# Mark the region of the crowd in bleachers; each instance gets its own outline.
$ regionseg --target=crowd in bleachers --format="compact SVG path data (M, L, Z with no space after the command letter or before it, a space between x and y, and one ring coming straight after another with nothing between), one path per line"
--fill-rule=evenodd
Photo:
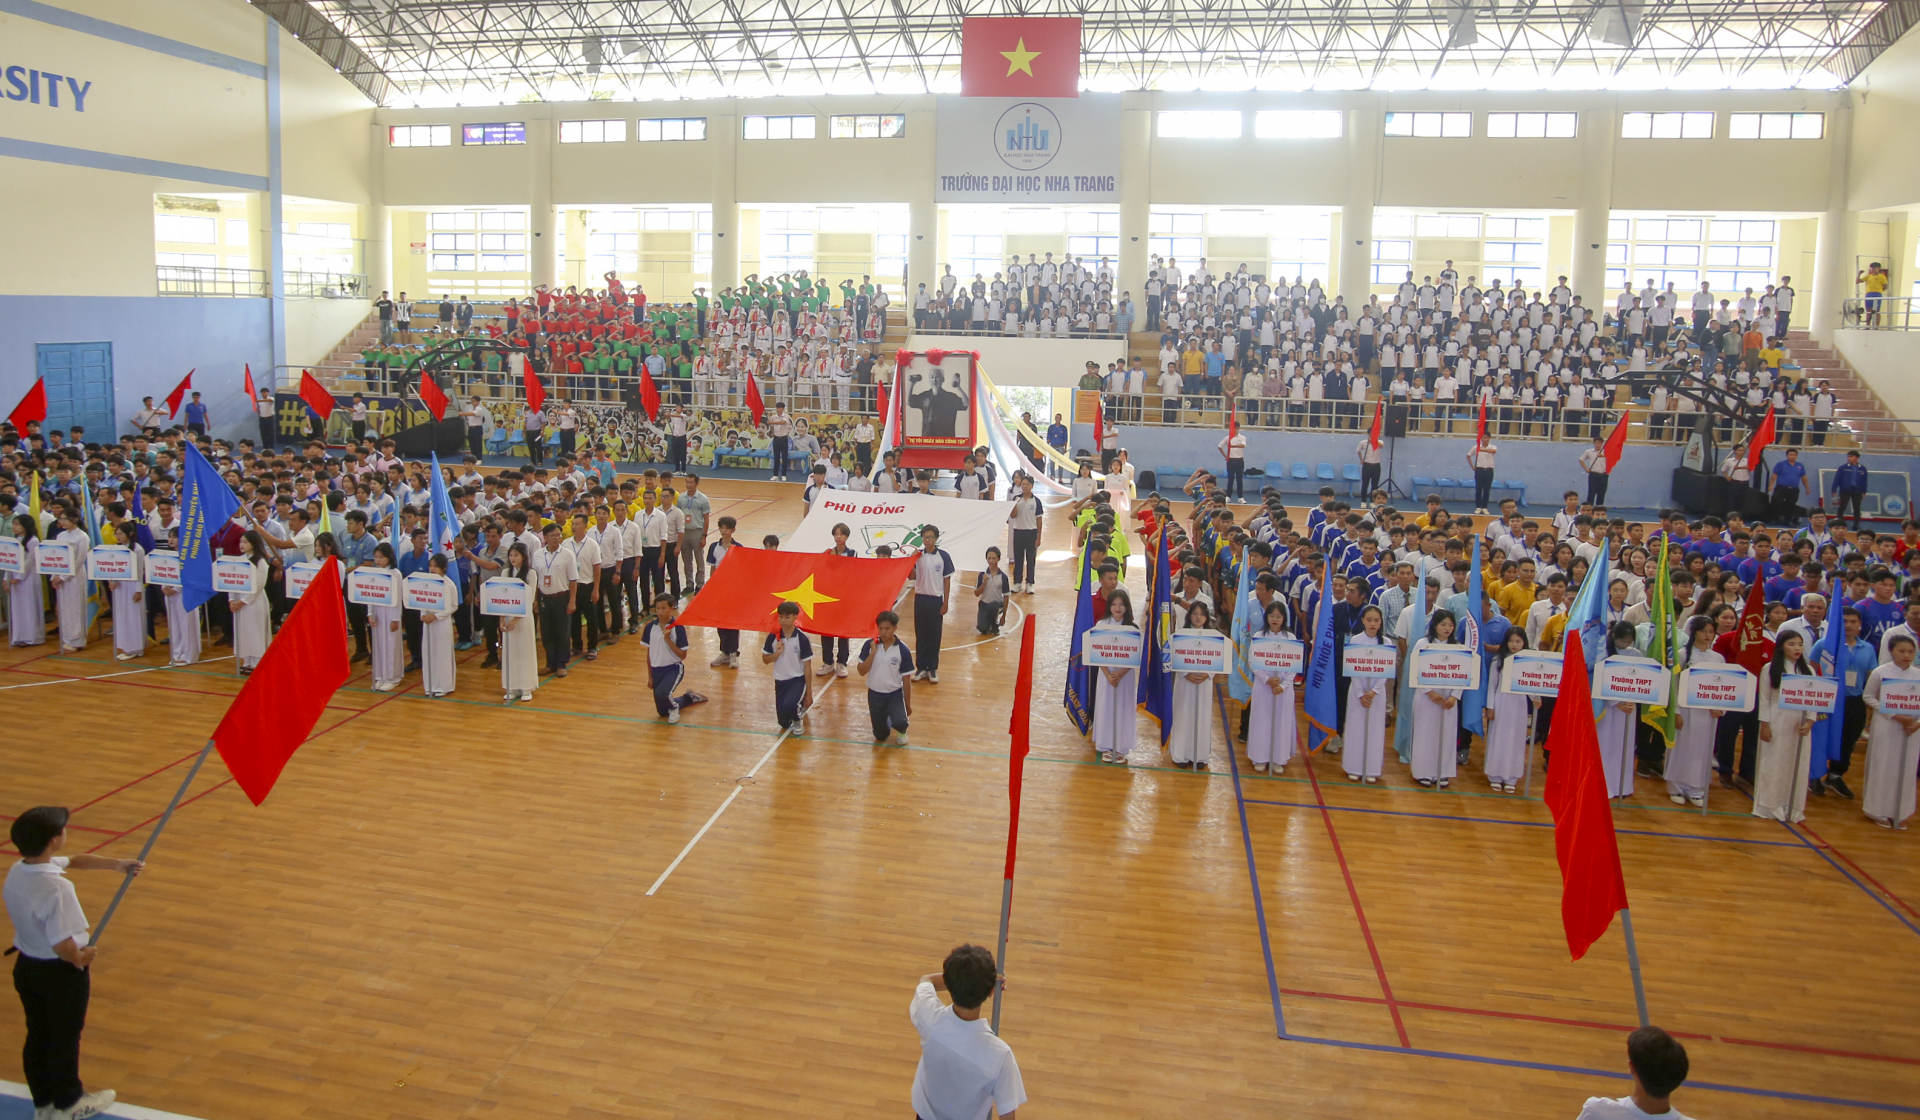
M1004 272L996 271L990 281L980 272L966 282L945 265L933 291L921 282L912 297L915 331L925 333L948 333L1023 338L1125 338L1132 330L1138 317L1129 291L1115 296L1115 271L1107 257L1090 266L1084 257L1069 256L1057 263L1049 252L1042 261L1031 253L1023 265L1017 254L1010 259Z

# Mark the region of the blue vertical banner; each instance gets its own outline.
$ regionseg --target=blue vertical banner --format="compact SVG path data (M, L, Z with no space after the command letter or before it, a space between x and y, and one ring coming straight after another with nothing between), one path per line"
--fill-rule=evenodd
M1400 660L1398 698L1396 708L1394 746L1397 754L1403 763L1410 763L1411 753L1413 688L1411 682L1412 647L1425 637L1428 607L1425 589L1426 576L1416 568L1416 587L1407 648Z
M1253 565L1243 558L1238 579L1235 605L1231 613L1230 634L1235 652L1234 672L1229 677L1229 693L1232 699L1243 704L1249 703L1252 695L1252 682L1250 662L1250 644L1254 633L1264 628L1264 619L1259 616L1257 602L1250 593Z
M450 499L436 452L430 451L432 472L429 493L429 550L446 554L451 562L454 538L459 535L461 528L457 513ZM457 601L464 600L459 579L453 579Z
M1323 567L1323 583L1317 604L1312 651L1307 669L1304 708L1308 721L1309 752L1320 750L1327 740L1338 733L1338 666L1335 660L1334 605L1331 589L1333 565L1329 563Z
M1165 532L1160 534L1153 584L1152 609L1146 623L1143 664L1137 692L1138 706L1158 722L1162 747L1167 744L1171 734L1173 681L1176 675L1167 668L1167 646L1177 625L1171 592L1172 568Z
M1094 580L1090 565L1090 550L1082 547L1080 580L1075 591L1077 601L1070 640L1070 654L1063 699L1064 707L1077 730L1084 736L1089 733L1091 722L1091 687L1090 670L1084 666L1082 658L1084 635L1094 624L1092 603Z
M1827 671L1838 686L1834 704L1824 718L1815 723L1811 732L1811 750L1808 778L1814 781L1822 780L1829 771L1828 760L1838 760L1842 755L1844 714L1847 691L1847 672L1851 657L1844 640L1845 618L1836 608L1827 615L1827 633L1814 656L1809 659L1818 672L1823 658L1827 660Z
M1486 668L1488 661L1482 638L1486 621L1485 616L1482 567L1482 536L1476 533L1472 538L1472 559L1467 592L1468 608L1460 621L1461 641L1473 650L1482 667L1476 687L1463 693L1461 705L1461 723L1471 732L1485 736L1484 713L1488 684Z
M213 532L228 521L241 507L240 501L214 467L190 441L182 441L185 458L180 506L179 545L182 584L181 595L183 609L192 611L214 596L212 569L214 559L209 539Z

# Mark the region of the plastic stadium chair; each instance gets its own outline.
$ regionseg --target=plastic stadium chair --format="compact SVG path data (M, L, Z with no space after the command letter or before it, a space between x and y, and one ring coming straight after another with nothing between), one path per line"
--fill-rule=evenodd
M1359 465L1355 463L1348 463L1342 468L1341 477L1347 484L1347 490L1350 497L1357 494L1358 486L1361 475Z
M1436 487L1435 480L1430 477L1415 476L1411 481L1415 493L1413 497L1415 501L1423 501L1426 493L1434 491Z
M1292 465L1291 472L1291 478L1295 480L1309 480L1311 477L1308 464L1297 462Z
M1333 481L1336 477L1335 469L1332 463L1323 462L1316 465L1316 476L1319 480L1326 481Z
M1143 495L1158 490L1158 477L1154 470L1148 469L1138 473L1135 480L1136 490Z
M1276 479L1284 479L1286 475L1286 467L1284 463L1279 461L1269 461L1264 465L1263 472L1264 476Z

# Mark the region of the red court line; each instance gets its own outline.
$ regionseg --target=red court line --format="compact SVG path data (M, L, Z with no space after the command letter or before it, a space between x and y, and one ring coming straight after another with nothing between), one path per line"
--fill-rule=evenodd
M104 841L89 849L88 854L94 853L111 844L158 821L165 812L155 815L123 832ZM233 777L228 777L198 794L182 800L177 808L182 808L207 796L234 781Z
M1882 884L1842 851L1825 840L1809 826L1803 822L1798 826L1810 835L1824 848L1845 862L1876 888L1897 904L1914 916L1920 919L1920 912Z
M232 699L238 694L204 689L197 689L98 677L73 676L29 670L22 670L30 675L42 676L57 680L106 684L218 697ZM152 667L157 670L162 667Z
M1827 1056L1916 1065L1920 1065L1920 1059L1855 1052L1793 1044L1742 1039L1718 1035L1718 1041L1736 1045L1759 1047Z
M1303 755L1308 775L1351 900L1366 945L1383 992L1383 1002L1388 1009L1402 1047L1410 1048L1410 1040L1362 906L1353 877L1344 856L1333 821L1314 773L1311 756Z
M31 657L24 661L6 667L6 671L19 671L25 666L37 662L46 658L56 656L61 652L56 645L52 651Z
M66 827L70 830L90 832L112 836L121 835L114 830L77 825L70 823ZM18 819L15 815L0 814L0 820L10 821Z

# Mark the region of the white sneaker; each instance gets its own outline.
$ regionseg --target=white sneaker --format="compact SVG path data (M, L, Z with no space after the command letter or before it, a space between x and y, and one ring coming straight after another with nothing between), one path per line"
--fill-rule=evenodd
M848 675L848 666L844 664L840 664L835 667L835 675L839 678L846 678Z
M728 667L733 668L738 668L739 662L739 654L733 654L728 656Z
M899 746L906 746L910 743L906 731L896 732L894 739L894 745Z
M675 724L679 723L681 718L679 709L677 707L670 710L667 717L667 721L671 724Z
M85 1095L68 1110L52 1110L49 1115L56 1120L84 1120L101 1114L113 1104L117 1094L112 1090L100 1090Z
M784 480L780 476L776 475L770 475L769 482L779 482Z
M928 683L939 683L937 673L938 672L929 670L926 675L926 679Z
M1333 755L1337 755L1341 753L1343 744L1342 737L1336 735L1329 740L1326 746L1328 753Z
M823 661L817 667L815 671L815 676L827 676L833 672L833 667L830 663Z
M720 654L713 659L710 663L710 668L721 668L728 667L731 659L729 655L725 654Z

